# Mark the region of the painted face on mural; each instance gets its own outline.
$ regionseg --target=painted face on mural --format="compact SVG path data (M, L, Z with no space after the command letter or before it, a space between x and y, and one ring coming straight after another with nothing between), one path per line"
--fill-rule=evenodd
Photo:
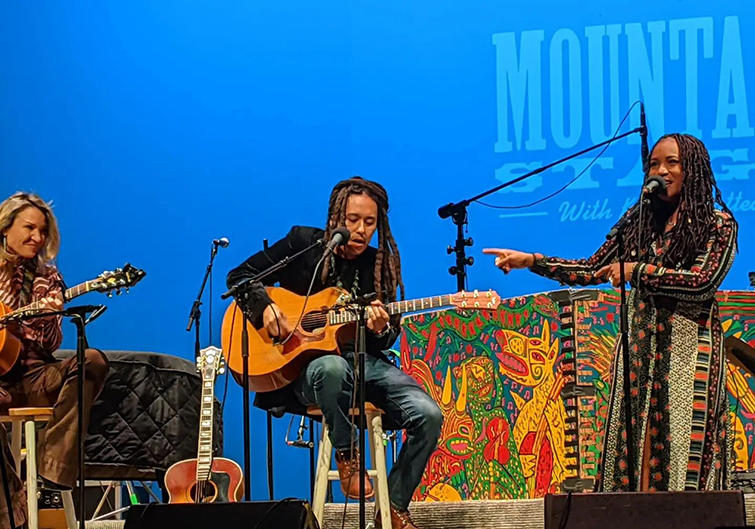
M378 213L378 207L376 202L372 198L365 194L356 194L349 196L346 207L345 219L345 227L349 230L351 235L349 241L343 248L344 257L351 259L361 254L367 249L374 234L377 229Z
M666 193L659 195L662 200L670 202L677 202L681 194L682 185L684 178L684 174L679 153L679 148L677 142L672 138L666 138L658 143L651 154L648 172L649 176L658 176L664 179L667 186Z
M44 245L47 238L47 221L44 213L35 207L30 206L20 211L16 216L12 224L5 232L6 244L9 251L23 258L28 259L33 259Z

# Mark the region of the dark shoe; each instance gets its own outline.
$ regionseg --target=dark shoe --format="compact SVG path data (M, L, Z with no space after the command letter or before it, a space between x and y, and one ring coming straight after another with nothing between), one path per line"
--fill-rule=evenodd
M374 494L373 486L368 476L363 472L359 472L359 454L357 450L353 450L353 457L349 460L350 450L342 451L336 450L336 462L342 491L345 496L351 499L359 499L359 479L356 477L360 474L363 476L365 489L365 498L372 498Z
M72 487L65 486L51 481L44 477L40 475L39 479L42 485L42 488L47 490L62 491L60 492L67 491L72 491Z
M391 520L392 528L385 528L388 529L419 529L412 520L408 511L400 511L392 507L391 508ZM381 516L379 511L376 511L375 524L375 529L383 529Z

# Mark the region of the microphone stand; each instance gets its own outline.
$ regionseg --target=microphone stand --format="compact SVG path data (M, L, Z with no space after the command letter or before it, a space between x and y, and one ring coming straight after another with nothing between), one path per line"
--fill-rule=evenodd
M643 173L646 174L647 148L647 128L645 120L644 104L641 104L641 125L636 128L529 172L468 199L455 203L450 203L439 208L438 215L443 219L451 217L457 226L457 239L454 247L448 246L448 253L456 253L457 259L456 265L449 269L449 273L457 276L457 285L462 291L467 277L466 266L473 264L473 259L465 256L465 248L472 245L472 238L463 238L463 224L467 224L467 208L470 204L491 194L534 176L560 164L636 133L642 135L642 153ZM620 322L620 337L622 350L624 374L624 406L627 437L629 489L635 491L635 470L634 449L632 445L633 427L631 423L631 401L629 377L628 314L626 302L626 288L623 261L623 243L622 230L627 220L624 216L610 232L608 238L617 237L620 269L621 291Z
M635 461L634 432L634 427L632 423L632 405L630 371L628 315L627 294L624 262L624 230L628 224L627 218L623 217L612 229L606 237L607 241L616 238L620 280L620 321L619 340L621 351L623 374L623 382L622 389L624 393L623 401L625 420L625 427L627 438L627 458L628 484L630 492L636 491Z
M472 245L472 239L463 239L463 225L468 223L467 208L470 204L500 190L504 189L572 159L607 145L636 133L642 136L641 151L643 174L647 174L647 160L648 156L647 131L644 103L640 103L640 126L627 132L599 143L551 163L547 164L468 199L455 203L446 204L438 209L438 215L443 219L451 217L457 226L457 239L454 247L448 246L448 253L456 253L457 264L449 269L449 273L457 276L457 284L461 291L467 276L466 266L474 264L472 260L465 255L465 248ZM631 420L631 385L629 379L628 312L626 300L626 281L623 258L623 229L628 220L624 216L613 228L607 238L617 237L620 270L621 290L620 321L620 337L624 374L624 404L627 440L629 488L632 491L636 490L634 450L632 445L633 435L633 426Z
M366 365L366 308L375 296L367 295L356 299L347 308L355 316L356 326L355 353L357 361L357 367L354 374L357 380L359 426L359 464L360 472L364 472L366 467L365 443L366 421L365 411L366 405L366 379L365 375ZM366 529L366 499L365 482L360 473L359 480L359 529Z
M77 437L78 451L79 491L79 518L78 523L79 529L85 529L85 518L86 514L85 501L85 476L84 471L85 455L84 446L85 442L84 419L84 411L82 403L84 399L85 362L85 353L87 345L85 326L101 315L108 308L103 305L85 305L68 308L60 311L36 311L28 313L23 313L16 317L10 318L5 321L18 321L34 319L43 317L58 316L69 317L76 327L77 331L77 366L78 388L78 414ZM91 312L89 319L84 317ZM9 504L9 513L13 510Z
M189 332L194 324L195 328L195 359L199 358L200 354L200 323L201 313L200 308L202 295L213 266L214 260L218 251L218 244L213 242L211 252L210 261L206 269L202 283L197 297L192 306L186 331Z
M511 186L565 162L636 133L646 134L647 129L644 124L639 127L605 141L546 165L513 179L468 199L455 203L446 204L438 209L438 214L441 219L451 217L457 228L457 237L454 246L447 246L447 253L456 253L456 265L449 268L449 274L457 276L457 287L460 291L465 289L467 274L466 267L473 265L474 261L472 257L466 257L466 247L473 245L473 238L464 238L464 226L468 224L468 217L467 208L470 204L498 191Z
M250 431L250 408L248 379L249 375L249 336L247 327L249 322L246 312L242 307L242 361L243 365L242 380L243 419L244 437L244 471L245 501L251 501L251 454ZM285 258L252 277L241 280L220 296L224 300L232 296L239 302L247 296L248 292L255 283L286 267L293 261L314 248L323 244L324 239L319 239L314 243L294 254Z

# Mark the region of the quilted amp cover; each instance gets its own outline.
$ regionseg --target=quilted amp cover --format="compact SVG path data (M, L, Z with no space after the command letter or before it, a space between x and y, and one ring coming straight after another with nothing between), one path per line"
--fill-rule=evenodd
M198 442L198 428L201 387L201 379L191 361L166 354L124 351L104 351L110 365L110 371L104 388L93 406L85 447L87 479L158 479L169 466L180 460L196 458ZM222 456L222 418L219 401L215 399L213 450L217 456ZM74 355L74 350L59 350L55 356L62 359Z

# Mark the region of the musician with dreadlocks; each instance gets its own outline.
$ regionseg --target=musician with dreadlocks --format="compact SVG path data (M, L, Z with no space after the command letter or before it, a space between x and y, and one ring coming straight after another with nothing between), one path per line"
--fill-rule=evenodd
M410 500L439 437L442 420L441 409L414 380L391 363L384 353L398 338L398 321L391 321L382 304L404 298L399 252L388 222L389 201L386 191L380 184L357 177L338 182L331 193L325 230L299 226L293 227L287 236L266 250L256 253L228 274L227 283L230 287L322 239L329 241L336 228L345 226L350 232L350 240L325 259L322 271L315 278L313 294L331 286L340 286L355 297L377 293L377 299L368 307L366 372L367 400L382 409L389 419L407 431L407 439L388 478L393 529L416 529L408 513ZM255 405L264 409L284 406L289 412L311 404L319 407L329 428L343 492L350 498L359 498L359 479L364 479L367 497L375 495L365 472L359 472L355 429L349 416L354 390L354 345L352 341L340 344L340 355L322 356L310 362L295 382L281 389L255 395ZM294 330L278 306L273 304L262 284L256 284L250 292L244 308L257 328L264 327L270 336L286 337ZM321 249L308 252L265 280L265 286L280 283L281 287L300 295L306 295L317 264L324 253ZM370 246L370 242L377 231L377 248ZM376 527L382 527L380 515L376 513Z
M625 276L630 284L630 374L634 449L639 490L655 491L709 490L725 488L732 463L726 385L726 368L722 329L715 294L732 265L736 249L738 224L723 201L712 171L709 155L701 140L685 134L670 134L659 139L647 161L648 175L662 177L668 188L642 208L640 201L624 214L629 222L625 232ZM620 284L616 242L608 241L589 259L570 260L508 250L488 249L484 252L496 255L496 265L505 272L522 267L569 285L594 285L609 281L616 287ZM623 400L623 372L621 358L615 354L610 405L606 425L600 488L606 491L628 491L627 446Z

